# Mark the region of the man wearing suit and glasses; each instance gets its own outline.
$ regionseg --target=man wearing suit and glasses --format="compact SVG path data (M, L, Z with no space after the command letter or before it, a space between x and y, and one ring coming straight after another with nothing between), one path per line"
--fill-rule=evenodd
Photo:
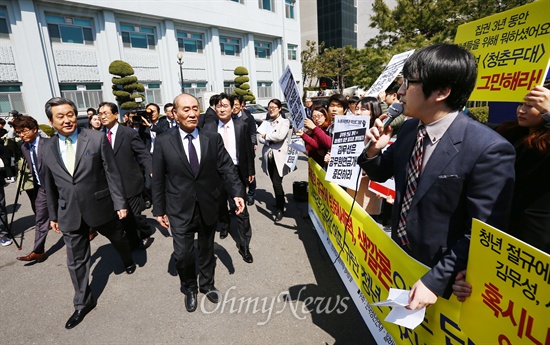
M176 261L176 266L181 283L181 289L185 295L185 306L188 313L197 309L197 291L201 290L212 303L218 303L220 292L214 287L214 272L216 263L214 253L214 236L219 214L218 205L221 195L220 187L223 182L236 205L236 214L240 214L244 208L244 186L239 180L235 166L225 147L221 136L217 133L197 129L199 117L199 104L196 98L188 94L181 94L175 98L173 111L179 128L165 132L157 137L153 158L153 213L160 225L166 228L170 227L173 239L174 250L173 255ZM198 271L197 273L194 246L195 233L198 233Z
M67 250L67 264L75 291L74 302L75 311L64 326L69 330L79 324L96 305L89 286L90 252L89 233L90 227L95 229L110 240L122 259L127 274L134 273L136 266L131 256L130 247L119 220L126 217L128 206L126 202L122 180L113 152L103 132L77 128L77 108L73 102L65 98L55 97L46 102L45 111L51 125L57 130L57 134L42 146L42 161L45 165L45 182L50 224L54 232L62 234Z
M475 59L471 53L456 45L446 44L436 44L417 51L406 61L403 69L404 81L398 92L404 107L404 115L412 117L401 126L398 140L381 154L391 136L391 127L383 129L381 116L367 133L367 140L372 140L372 145L358 157L358 163L373 181L383 181L395 176L396 196L392 218L392 238L407 253L432 269L413 285L409 294L409 309L418 309L435 303L439 295L447 299L452 291L451 287L457 273L465 268L467 261L472 217L504 230L507 224L514 181L514 148L505 139L489 128L465 115L462 110L475 86L477 71Z

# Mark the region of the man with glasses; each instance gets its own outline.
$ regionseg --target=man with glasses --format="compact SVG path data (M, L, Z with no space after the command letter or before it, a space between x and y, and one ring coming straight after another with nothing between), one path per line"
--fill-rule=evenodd
M404 81L399 90L404 108L404 114L412 118L403 124L397 141L381 154L381 150L386 146L391 136L391 127L383 128L382 116L367 133L367 140L372 140L372 145L358 157L358 163L372 180L383 182L392 176L395 176L396 196L392 218L392 239L407 253L431 269L413 285L409 294L409 309L419 309L435 303L439 295L447 299L452 291L452 284L457 273L466 268L470 239L472 217L476 218L502 230L506 228L514 180L514 148L506 140L484 125L470 118L461 111L475 86L477 71L475 57L468 51L456 45L446 44L436 44L417 51L406 61L403 69Z
M33 180L33 189L28 193L32 208L35 214L35 239L33 249L28 255L17 257L17 260L24 261L32 261L43 262L47 257L45 250L45 246L46 238L50 228L45 187L44 184L45 176L41 152L43 146L49 139L43 138L38 135L38 122L32 117L23 115L13 119L12 126L17 134L24 143L21 147L22 153L32 174Z

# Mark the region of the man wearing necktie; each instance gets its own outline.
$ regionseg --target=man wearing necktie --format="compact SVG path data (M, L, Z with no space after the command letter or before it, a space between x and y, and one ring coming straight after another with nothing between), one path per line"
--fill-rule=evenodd
M122 221L124 225L128 239L132 248L148 248L153 241L152 235L154 231L145 218L142 213L145 208L145 201L143 197L144 181L144 176L151 176L152 170L152 160L151 155L147 150L136 131L128 127L119 125L118 120L119 116L117 104L109 102L102 102L99 106L99 113L101 121L106 130L106 135L110 145L113 149L116 161L120 172L123 173L123 183L125 194L129 207L129 214Z
M50 227L46 196L46 192L44 186L44 165L42 164L41 153L42 147L49 139L38 136L38 124L36 120L29 116L23 115L14 118L12 122L12 126L15 132L21 139L24 143L21 147L22 153L32 174L34 189L28 193L35 216L35 239L33 251L27 255L16 258L21 261L44 261L47 257L45 250L45 244L47 235Z
M218 205L222 194L220 188L223 181L236 205L236 214L240 214L244 208L244 187L238 177L234 163L225 148L222 137L217 133L197 129L199 114L199 102L193 95L181 94L175 98L173 112L179 127L161 134L157 138L153 155L153 214L160 225L171 230L174 248L173 256L176 261L176 267L181 283L181 289L185 295L185 307L188 312L196 311L197 304L197 291L201 290L212 303L218 303L220 294L214 285L215 258L214 253L214 236L219 214ZM198 233L198 271L197 273L194 246L195 233Z
M45 168L44 180L49 213L50 225L55 232L62 234L67 250L67 264L75 292L73 303L76 310L64 326L69 330L79 324L96 305L89 286L90 255L89 228L93 228L108 238L121 257L127 274L132 274L136 268L130 252L130 247L119 219L126 217L128 207L125 197L122 179L111 147L104 132L77 128L77 108L73 102L65 98L55 97L46 102L45 111L50 123L57 131L57 135L43 144L41 157Z
M166 103L163 109L169 124L169 128L173 128L177 127L177 124L174 115L172 111L173 107L173 103Z
M468 51L456 45L448 44L436 44L417 51L407 60L403 68L404 81L398 92L404 107L403 114L412 118L402 124L397 141L381 154L392 135L391 127L384 128L381 116L367 133L367 141L372 139L372 145L358 157L358 164L372 180L382 182L394 176L396 188L396 196L392 217L392 239L407 253L432 269L413 284L409 296L409 309L418 309L434 304L439 296L449 298L456 275L466 267L470 240L472 218L476 218L502 230L506 230L514 180L514 148L503 138L488 127L470 118L461 111L475 86L477 73L475 57Z

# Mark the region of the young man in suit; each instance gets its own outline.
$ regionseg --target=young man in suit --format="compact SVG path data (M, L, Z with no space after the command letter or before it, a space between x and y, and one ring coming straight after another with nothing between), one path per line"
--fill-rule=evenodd
M154 232L153 228L148 224L145 217L141 214L145 207L145 201L142 195L144 187L144 175L150 177L152 172L152 157L139 137L138 133L132 129L124 126L120 126L118 122L119 115L117 105L109 102L104 102L99 105L99 114L109 143L113 149L116 161L120 172L124 172L122 179L126 198L129 205L130 211L127 216L123 221L126 231L128 239L132 248L148 248L151 244L153 240L151 236Z
M44 173L44 167L42 163L42 157L39 153L42 149L45 142L50 139L40 137L38 134L38 124L36 120L29 116L22 115L15 118L12 122L12 127L24 143L21 147L22 153L32 174L34 188L28 193L35 216L35 239L33 251L27 255L16 258L21 261L34 261L43 262L47 257L45 250L45 246L46 238L50 228L46 196L44 185L45 178Z
M250 136L251 141L253 150L253 160L255 157L255 152L257 149L257 127L254 119L250 111L245 108L245 101L243 96L232 96L233 102L233 119L247 123L248 127L248 132ZM250 206L254 205L256 193L256 181L255 179L250 183L248 184L247 203Z
M67 264L75 291L74 302L75 311L64 326L68 329L77 326L96 305L89 286L90 254L89 232L92 227L109 239L120 255L127 273L134 273L136 266L131 256L130 247L119 219L126 217L128 207L124 194L123 182L113 152L103 132L77 128L77 108L73 102L65 98L55 97L46 102L45 111L51 125L57 130L57 134L43 145L42 153L42 161L45 166L45 183L50 225L55 232L62 234L67 250Z
M216 107L217 116L219 119L217 123L209 122L202 129L219 133L222 137L225 147L237 169L239 179L244 186L249 185L254 179L255 171L253 159L253 150L248 129L248 125L243 121L233 120L232 116L234 107L233 98L224 93L219 95ZM238 245L239 253L245 262L250 263L254 262L249 247L252 234L249 215L246 205L243 212L236 216L239 241ZM219 237L224 240L228 235L230 223L230 218L227 206L228 192L222 184L219 189L222 191L220 199L220 222L222 229ZM230 208L235 208L232 204Z
M161 226L171 229L174 245L173 255L181 282L181 288L185 295L185 307L188 312L196 311L197 304L197 290L200 289L212 303L218 303L220 293L214 286L215 259L214 254L214 239L215 229L218 219L218 205L221 193L220 186L223 181L236 205L236 214L240 214L244 208L244 187L238 177L236 169L230 156L225 149L222 138L219 134L197 129L199 114L199 102L193 95L181 94L175 98L173 112L180 127L158 136L153 156L153 214ZM199 252L198 258L199 276L198 285L194 248L194 234L198 232Z
M403 69L404 81L399 90L404 108L404 114L412 118L403 124L399 133L399 139L382 154L379 154L391 138L391 127L383 129L382 118L375 121L375 125L367 133L367 140L372 140L372 145L358 157L358 163L372 180L383 181L394 175L396 187L396 198L393 210L392 225L392 239L414 258L432 268L413 285L409 295L409 309L418 309L435 303L438 296L448 298L452 291L451 287L457 273L465 268L467 262L472 217L504 230L507 224L514 181L514 148L506 140L484 125L471 119L461 111L475 86L477 71L475 59L471 53L456 45L446 44L436 44L417 51L406 61Z
M198 125L199 129L203 127L205 123L210 122L215 122L217 121L217 117L215 107L216 102L219 95L217 93L216 95L212 95L209 100L209 107L205 112L204 114L200 115Z

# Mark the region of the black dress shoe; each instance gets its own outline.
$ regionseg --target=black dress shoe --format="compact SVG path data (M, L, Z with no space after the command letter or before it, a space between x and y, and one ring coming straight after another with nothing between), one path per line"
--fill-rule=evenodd
M220 233L220 239L224 239L228 236L229 230L229 229L228 225L222 225L222 227Z
M185 307L188 312L193 312L196 310L197 306L197 292L186 292L185 295Z
M135 263L131 265L126 267L125 270L127 274L133 274L135 272L136 268L136 264Z
M247 201L247 205L250 206L254 205L255 201L255 199L253 198L249 198Z
M80 310L76 310L68 320L65 326L66 329L71 329L78 325L84 318L89 312L95 308L97 304L95 300L94 301Z
M283 211L279 210L278 210L275 217L275 222L278 222L282 220L283 218Z
M215 287L211 287L206 289L201 289L200 291L206 295L207 299L211 302L216 304L219 302L219 298L220 292Z
M150 236L145 238L144 238L141 240L142 242L141 248L144 249L148 249L152 244L154 242L154 238Z
M253 258L249 250L249 247L247 246L238 246L239 251L238 251L241 256L246 263L251 263L253 262Z

